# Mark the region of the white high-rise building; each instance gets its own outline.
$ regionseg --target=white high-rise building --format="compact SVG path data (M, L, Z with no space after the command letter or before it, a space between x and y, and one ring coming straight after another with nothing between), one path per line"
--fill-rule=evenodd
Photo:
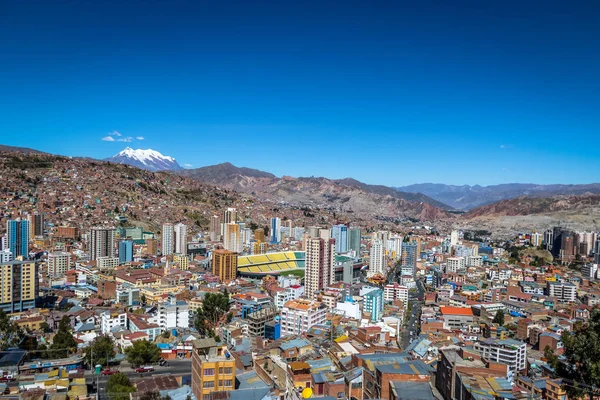
M14 260L13 259L12 253L9 248L1 250L0 251L0 263L6 263Z
M184 223L179 223L174 226L175 244L175 253L184 255L187 254L187 227Z
M335 239L310 238L306 240L305 285L306 297L313 298L319 292L323 290L335 282Z
M240 225L235 223L229 223L225 225L223 238L224 248L227 250L239 253L243 252L243 243L241 235Z
M48 270L48 274L53 277L63 277L69 268L70 264L70 253L66 252L55 252L53 253L49 253L47 263Z
M332 226L331 235L336 241L336 253L343 253L347 252L348 238L348 227L342 224Z
M168 223L163 224L162 231L162 247L161 249L163 257L168 255L173 254L174 246L174 228L172 224Z
M371 245L370 253L369 266L368 276L371 277L377 275L383 275L384 273L385 253L382 241L376 238Z
M451 246L457 245L459 242L459 232L458 230L454 230L451 232L450 241Z
M101 257L115 257L116 253L115 246L115 228L97 228L92 228L90 232L89 244L91 260L95 260Z
M393 257L396 259L400 259L402 254L402 249L403 237L401 236L393 236L388 239L386 249L389 253L389 257Z

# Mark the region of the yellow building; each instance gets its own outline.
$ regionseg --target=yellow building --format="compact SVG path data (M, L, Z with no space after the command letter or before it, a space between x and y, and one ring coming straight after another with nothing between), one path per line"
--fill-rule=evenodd
M35 307L35 299L38 293L38 276L36 263L32 261L21 261L17 260L0 264L0 308L9 313L24 311Z
M180 270L185 271L189 270L189 259L187 255L181 254L175 254L173 257L173 263L177 263L178 267Z
M213 250L212 257L212 272L214 275L219 277L221 282L229 281L235 279L237 275L237 254L231 251L221 249Z
M233 391L235 387L236 374L235 373L235 360L229 353L226 346L217 346L216 341L212 338L206 338L197 340L193 342L192 363L192 391L197 400L209 400L215 398L227 398L218 396L219 392Z

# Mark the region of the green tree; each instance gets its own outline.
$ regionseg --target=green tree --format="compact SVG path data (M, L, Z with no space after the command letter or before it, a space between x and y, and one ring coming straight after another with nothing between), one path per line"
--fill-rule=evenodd
M496 315L492 321L495 324L504 325L504 311L500 310L498 310L497 312L496 310Z
M47 351L47 358L65 358L74 353L77 349L77 344L70 330L70 318L66 315L60 320L58 329L52 340L52 344Z
M129 362L134 366L138 366L146 364L150 364L158 362L160 358L161 352L159 348L153 343L147 340L140 340L134 342L132 346L124 350Z
M107 336L102 335L95 338L91 343L85 350L85 359L88 365L89 365L93 368L95 365L99 364L107 367L109 361L115 356L114 344L111 338Z
M10 320L8 316L4 311L0 309L0 350L5 350L8 348L18 346L22 339L24 334L22 329L14 322Z
M162 400L162 398L159 391L155 390L145 391L141 396L140 394L139 400Z
M40 325L40 330L45 333L47 333L51 332L51 331L50 327L48 323L44 321Z
M582 385L600 387L600 309L593 309L589 321L585 324L575 324L572 332L564 331L561 338L564 348L563 357L559 358L548 346L544 353L549 363L554 369L557 375L570 381L564 388L567 392L568 398L576 398L583 397L586 393L586 387Z
M230 306L228 293L226 289L224 293L206 293L201 307L197 309L194 324L199 333L213 337L215 336L215 330L219 323L229 310Z
M141 303L145 305L146 303L146 299L147 301L145 294L141 294L140 298L141 302Z
M107 393L108 397L112 400L129 400L129 393L132 393L136 391L134 387L127 376L119 372L110 376L107 381L106 386Z

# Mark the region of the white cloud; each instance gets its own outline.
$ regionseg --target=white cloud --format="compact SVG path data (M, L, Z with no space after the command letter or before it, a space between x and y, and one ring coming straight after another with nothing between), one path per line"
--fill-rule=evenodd
M101 139L101 140L109 142L113 142L116 140L111 136L107 136L102 138Z
M191 164L184 164L184 167L189 168L193 167L193 165Z
M500 145L501 150L502 149L506 148L506 146L504 145Z
M116 131L109 132L108 135L110 136L114 136L121 137L122 135L121 133L115 130Z
M142 136L137 136L136 139L141 141L142 140L146 139Z
M131 137L124 137L126 138L121 138L116 140L116 141L121 142L132 142L133 140L133 138Z

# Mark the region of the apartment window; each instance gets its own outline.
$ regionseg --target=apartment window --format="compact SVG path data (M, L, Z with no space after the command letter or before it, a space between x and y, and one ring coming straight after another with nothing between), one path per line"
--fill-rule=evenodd
M215 369L213 368L207 368L205 369L204 370L204 376L214 376L215 374Z
M219 370L219 374L223 374L223 372L224 368L222 367L220 367Z
M203 396L203 400L212 400L212 397L210 393L208 394L204 394Z
M204 381L203 386L203 388L214 388L215 384L215 382L213 381Z
M227 387L232 387L232 380L225 380L224 382L224 386Z
M226 374L231 374L232 372L232 368L230 367L225 367L224 372Z

